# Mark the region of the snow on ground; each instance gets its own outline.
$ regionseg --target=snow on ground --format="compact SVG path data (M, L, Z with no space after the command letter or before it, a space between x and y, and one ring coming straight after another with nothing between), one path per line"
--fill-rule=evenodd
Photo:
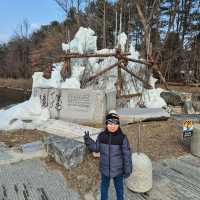
M27 123L29 123L32 128L33 129L37 127L40 124L44 123L50 116L48 109L44 108L46 109L41 108L40 103L39 97L31 97L29 100L12 107L10 109L6 110L0 110L0 130L5 130L20 129L24 128L24 124Z
M35 72L33 75L33 83L32 88L40 87L47 88L80 88L80 81L85 67L87 67L89 75L90 76L96 73L117 62L117 58L109 57L107 58L96 58L80 59L72 60L72 76L64 81L63 82L61 77L60 72L64 63L62 62L54 64L54 69L50 79L45 79L42 72ZM41 108L40 101L38 97L31 96L29 100L19 104L7 110L0 110L0 130L7 130L24 128L28 128L32 129L36 128L42 124L50 118L49 111L46 109ZM85 28L81 27L77 33L72 41L67 44L62 44L63 50L67 51L83 53L87 52L106 53L112 53L116 51L113 49L107 49L97 50L96 42L97 38L95 35L94 31L89 28ZM165 106L166 105L164 101L160 96L160 92L163 90L159 88L158 89L154 88L151 90L144 90L141 83L127 73L122 71L122 76L124 77L125 85L125 94L131 94L139 92L143 93L142 99L147 107L153 108ZM117 79L117 68L113 68L115 69L109 71L102 76L98 78L98 82L88 87L96 89L103 89L106 91L111 91L116 90L115 84ZM136 73L140 71L144 66L144 65L132 63L129 63L127 67ZM121 46L124 51L127 38L127 36L123 33L117 37ZM132 43L130 49L131 54L129 57L137 59L139 58L139 54L134 48ZM137 105L138 99L134 100L130 100L129 107L134 107ZM151 77L151 82L153 86L156 80Z

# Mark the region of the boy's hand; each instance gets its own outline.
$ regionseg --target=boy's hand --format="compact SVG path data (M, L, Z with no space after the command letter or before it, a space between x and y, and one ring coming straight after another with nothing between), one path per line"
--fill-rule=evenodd
M84 140L88 139L89 137L89 131L84 131Z
M129 177L131 175L129 174L124 174L124 177L125 179Z

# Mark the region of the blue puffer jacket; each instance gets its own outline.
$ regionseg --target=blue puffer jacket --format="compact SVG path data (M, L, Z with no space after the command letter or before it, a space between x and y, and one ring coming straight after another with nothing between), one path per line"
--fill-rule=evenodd
M111 133L106 130L100 133L97 138L96 142L91 139L90 137L86 137L85 139L85 143L88 148L93 152L100 152L100 170L104 175L112 178L117 176L119 175L123 175L127 177L131 174L132 170L132 162L130 146L127 137L122 132L120 128L114 133Z

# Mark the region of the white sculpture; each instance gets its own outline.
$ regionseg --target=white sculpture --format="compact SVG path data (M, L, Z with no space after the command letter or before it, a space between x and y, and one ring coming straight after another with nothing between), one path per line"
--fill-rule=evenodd
M140 146L141 120L139 123L138 137L137 152L138 153L133 153L132 156L133 168L133 172L130 176L126 181L126 184L129 189L135 192L142 193L149 191L152 187L152 165L151 161L148 156L143 153L139 153L140 151Z
M152 187L152 165L151 161L148 156L143 153L134 153L132 154L133 168L133 172L130 177L126 180L126 184L129 189L135 192L143 193L149 191Z
M195 124L194 126L193 133L191 139L191 146L190 144L191 148L191 153L196 156L199 157L200 157L200 126L199 124Z

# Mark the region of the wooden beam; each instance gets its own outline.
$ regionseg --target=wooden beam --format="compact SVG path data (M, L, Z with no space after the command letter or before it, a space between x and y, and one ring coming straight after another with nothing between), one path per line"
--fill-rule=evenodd
M149 62L141 60L133 59L124 57L124 59L128 59L126 60L137 63L146 65L150 66L154 65L150 62Z
M138 76L136 75L131 71L122 65L120 65L121 68L133 76L144 84L144 88L145 87L148 89L152 89L152 87L149 83Z
M85 81L88 82L103 74L108 71L117 66L118 66L119 62L116 63L108 67L94 75L90 77Z
M117 57L118 55L118 53L116 52L114 53L106 53L102 54L88 53L83 54L77 53L69 53L65 55L62 56L63 59L68 58L81 58L96 57ZM130 53L122 53L121 56L126 56L130 55Z
M123 98L128 99L133 97L137 97L142 95L142 93L135 93L135 94L121 95L116 97L119 98Z

